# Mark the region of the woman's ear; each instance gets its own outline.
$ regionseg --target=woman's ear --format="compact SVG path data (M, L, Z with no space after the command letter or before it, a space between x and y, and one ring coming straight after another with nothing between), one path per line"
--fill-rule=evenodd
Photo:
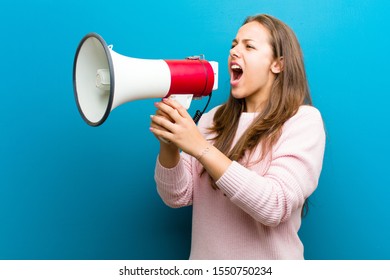
M277 74L283 71L284 67L284 61L283 57L281 57L277 59L272 63L271 67L271 71L275 74Z

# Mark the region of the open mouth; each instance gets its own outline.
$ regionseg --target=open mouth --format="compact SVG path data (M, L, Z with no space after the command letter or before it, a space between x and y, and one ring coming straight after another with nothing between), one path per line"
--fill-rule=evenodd
M242 67L237 64L233 64L231 65L232 75L232 80L234 81L238 81L241 77L243 73Z

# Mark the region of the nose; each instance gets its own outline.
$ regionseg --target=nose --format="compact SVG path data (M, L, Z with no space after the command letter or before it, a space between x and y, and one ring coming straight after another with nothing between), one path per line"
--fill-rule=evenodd
M233 47L232 47L230 51L230 56L233 58L238 58L240 57L240 53L237 46Z

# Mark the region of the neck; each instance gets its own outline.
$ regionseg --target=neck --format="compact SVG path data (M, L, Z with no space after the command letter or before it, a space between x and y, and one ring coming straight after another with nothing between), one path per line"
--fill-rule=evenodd
M262 111L265 107L270 96L272 83L270 84L258 92L249 96L245 98L245 112L251 113L256 112L262 112Z
M267 99L256 100L256 102L255 102L252 100L248 100L248 98L246 98L245 101L245 107L244 112L250 113L261 112L264 108L266 104Z

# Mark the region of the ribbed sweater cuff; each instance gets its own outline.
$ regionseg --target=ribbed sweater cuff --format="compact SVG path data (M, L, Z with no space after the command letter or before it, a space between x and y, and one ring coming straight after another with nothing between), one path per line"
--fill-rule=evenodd
M166 185L177 185L180 181L184 179L185 175L185 168L181 157L179 162L175 167L171 168L166 168L160 164L158 157L157 158L156 162L155 175L155 179L161 183L165 184Z

